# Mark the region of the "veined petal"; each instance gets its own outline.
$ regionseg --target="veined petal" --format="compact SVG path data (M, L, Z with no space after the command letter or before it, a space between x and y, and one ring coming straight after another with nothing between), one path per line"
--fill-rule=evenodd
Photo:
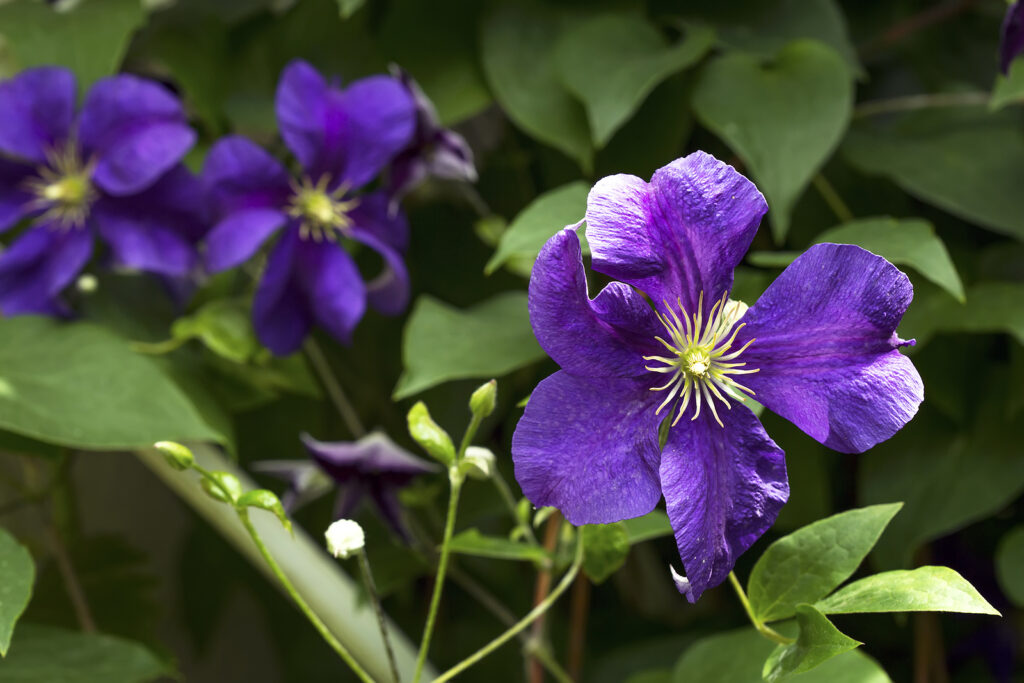
M63 230L43 224L32 227L0 254L0 311L4 315L33 314L57 315L63 313L64 307L58 302L58 296L78 275L89 260L92 250L92 231L85 229Z
M254 327L260 342L278 356L286 356L298 349L314 324L312 316L308 310L306 297L297 280L295 262L300 240L297 227L292 226L285 230L269 256L266 268L258 286L253 301L253 317Z
M693 422L685 421L671 429L661 459L660 478L668 512L684 567L687 582L677 581L690 602L695 602L705 590L724 581L739 557L772 525L789 494L783 451L769 438L754 414L742 404L734 404L731 409L718 412L725 426L719 426L707 412Z
M287 216L280 211L272 208L247 208L230 213L210 230L206 240L205 264L208 270L215 273L237 266L250 258L264 242L287 222Z
M39 67L26 70L0 84L0 151L23 160L39 163L45 162L47 153L67 139L73 119L75 103L75 78L69 70L58 67Z
M810 436L829 447L842 452L862 452L893 435L914 416L923 398L923 384L911 361L896 350L904 344L894 332L914 294L909 279L889 262L854 245L818 244L807 250L781 274L743 318L744 325L737 337L737 346L756 338L741 359L759 371L745 376L744 384L754 391L756 400L798 426Z
M351 256L338 244L332 241L317 242L310 240L301 240L296 247L296 257L297 261L296 276L305 294L309 311L317 323L339 341L346 344L351 342L352 333L366 310L366 288L359 271Z
M615 175L600 180L589 193L586 217L587 233L595 270L639 288L660 308L666 300L671 305L679 298L687 311L695 312L702 291L705 313L732 285L733 271L746 252L767 209L763 196L751 182L730 166L703 152L695 152L656 171L650 183L631 175Z
M648 374L642 356L652 350L654 332L659 326L651 309L636 291L624 286L617 286L610 291L602 292L594 302L589 298L579 239L573 229L566 228L554 235L543 247L533 267L529 289L529 307L531 323L540 345L563 369L576 375L594 377L634 377Z
M578 377L562 370L543 380L535 389L513 435L512 450L516 478L525 494L535 506L555 506L572 524L609 523L646 514L652 510L660 498L658 432L659 417L655 415L656 397L646 380Z
M263 208L280 209L287 202L290 191L290 176L282 164L262 148L246 138L239 136L228 136L220 140L212 147L205 160L202 172L202 178L216 213L221 216L244 209Z
M400 210L390 211L388 197L381 192L361 198L360 204L349 213L353 223L351 230L353 238L376 251L383 258L383 267L380 273L367 283L367 299L370 306L384 315L398 315L405 309L409 298L409 275L397 244L403 244L407 241L408 225L405 216Z
M92 181L112 195L134 194L150 186L163 174L181 161L196 140L196 133L188 126L183 107L175 95L158 83L129 75L118 75L99 80L86 96L79 119L78 131L79 141L87 157L97 159Z

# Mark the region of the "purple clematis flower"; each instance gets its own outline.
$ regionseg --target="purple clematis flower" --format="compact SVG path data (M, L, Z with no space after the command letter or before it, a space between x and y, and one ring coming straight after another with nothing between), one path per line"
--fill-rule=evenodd
M1000 70L1004 75L1008 75L1011 63L1024 51L1024 4L1019 0L1010 5L1007 11L1001 29L1000 54Z
M328 492L333 488L338 488L334 514L335 519L350 518L364 496L369 496L383 519L398 536L407 541L409 537L403 520L397 492L409 484L416 476L437 471L438 467L407 452L382 433L374 432L355 442L321 442L306 434L300 436L313 461L278 460L255 463L252 468L288 481L290 487L281 500L287 510L292 511Z
M512 448L517 480L535 506L557 506L572 524L608 523L649 513L663 494L687 577L676 582L691 602L727 577L737 557L770 527L789 494L783 454L742 401L749 395L834 450L858 453L891 436L913 417L923 397L922 381L912 363L897 350L906 343L893 333L913 295L910 280L889 262L854 245L816 244L790 265L751 308L729 299L734 271L750 244L768 205L754 185L731 167L700 151L660 168L649 183L629 174L603 178L590 191L585 219L594 270L615 279L593 299L589 298L579 241L573 227L560 231L545 244L534 266L529 291L530 320L540 344L562 369L538 384L514 433ZM659 425L668 420L667 441L659 448Z
M279 356L297 350L315 323L342 342L348 342L367 305L392 316L404 310L409 294L408 277L401 254L407 246L408 230L404 215L388 212L388 196L382 191L353 197L352 192L366 185L406 146L413 132L415 116L412 98L401 84L389 76L373 76L353 82L344 90L330 84L308 63L296 60L284 69L276 94L276 110L281 136L304 170L301 180L293 180L284 166L255 144L242 137L228 137L213 146L202 173L221 220L209 232L206 248L206 267L215 272L236 266L249 259L272 234L282 233L270 255L255 297L253 311L255 328L262 343ZM352 258L339 243L344 238L364 244L380 254L385 267L377 278L365 284Z
M70 71L52 66L27 70L0 85L0 230L7 230L25 218L33 224L0 255L0 310L5 315L66 313L58 295L78 276L92 255L95 235L108 245L115 262L125 266L169 276L184 276L195 266L194 237L202 230L203 218L198 181L179 163L196 139L178 99L159 84L126 74L99 80L86 95L80 111L75 112L76 84Z
M415 132L409 144L391 164L388 184L393 206L406 194L429 177L474 183L478 179L472 152L466 141L461 135L441 126L434 105L411 76L398 66L391 66L391 74L403 84L415 101L416 119Z

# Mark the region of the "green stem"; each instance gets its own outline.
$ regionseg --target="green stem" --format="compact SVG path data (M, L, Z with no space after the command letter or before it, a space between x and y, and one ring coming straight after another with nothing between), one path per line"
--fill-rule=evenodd
M759 633L766 638L776 643L786 645L795 642L794 639L784 636L765 624L755 615L743 588L734 573L730 571L729 579L748 617L752 624Z
M375 683L373 679L359 664L344 646L335 637L300 595L272 556L249 517L247 509L236 509L236 513L271 570L288 594L321 636L353 671L359 679L365 683Z
M967 106L987 105L991 97L990 93L984 92L964 92L955 93L921 94L866 102L854 107L853 118L861 118L890 113L912 111L924 109Z
M382 605L375 584L365 548L361 548L358 554L359 565L367 592L374 607L391 672L394 683L400 683L400 676L386 623Z
M573 563L554 590L541 602L536 605L529 613L518 622L475 653L436 678L434 683L442 683L453 678L497 649L527 627L546 612L570 586L579 572L583 558L583 545L582 536L578 535L576 553Z
M813 185L836 216L843 224L854 220L855 216L832 185L823 175L819 173L812 180Z
M131 349L138 353L149 355L163 355L171 352L183 346L189 339L183 337L181 338L173 338L158 342L144 342L134 341L130 343Z
M357 439L365 435L366 430L353 406L347 397L319 346L313 339L309 337L304 347L307 357L349 431Z
M540 545L531 525L521 522L517 516L516 501L509 486L495 465L491 478L510 511L516 523L516 528L522 531L523 534L532 545L536 546Z
M434 588L416 664L413 683L418 683L421 677L423 668L425 664L438 611L450 555L450 546L453 533L458 503L462 482L460 476L452 476L447 517L443 534L437 573L435 577ZM451 469L453 473L457 471L458 463L465 448L461 448L459 455Z

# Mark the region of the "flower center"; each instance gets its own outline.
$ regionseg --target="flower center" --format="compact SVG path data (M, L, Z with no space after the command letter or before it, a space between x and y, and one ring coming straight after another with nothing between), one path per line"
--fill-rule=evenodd
M731 409L730 399L742 402L747 395L754 396L753 391L735 381L732 376L757 372L757 369L745 369L746 362L734 362L754 340L748 341L741 349L731 350L736 336L745 323L736 324L748 309L745 303L727 299L727 293L712 308L705 323L703 317L703 293L700 293L697 313L691 316L687 313L680 300L676 300L679 314L665 301L666 313L655 312L667 332L668 341L660 336L654 338L672 353L668 356L645 356L644 360L662 364L645 368L651 372L671 375L669 382L650 390L669 392L657 411L658 415L677 398L679 403L673 426L679 421L692 400L696 403L692 420L697 420L703 404L707 404L719 426L723 425L716 408L715 399L721 401L727 409Z
M47 153L47 164L38 168L36 177L26 180L26 189L34 196L29 208L43 211L42 220L53 223L62 229L79 228L83 226L88 215L89 209L97 195L90 178L96 164L83 162L72 142Z
M336 239L338 233L346 235L353 222L347 213L359 203L354 199L347 200L343 199L349 188L347 184L343 184L330 193L327 189L330 179L328 175L324 175L314 184L309 177L304 177L300 183L292 183L293 193L288 205L288 214L300 220L300 234L303 239L311 238L317 242Z

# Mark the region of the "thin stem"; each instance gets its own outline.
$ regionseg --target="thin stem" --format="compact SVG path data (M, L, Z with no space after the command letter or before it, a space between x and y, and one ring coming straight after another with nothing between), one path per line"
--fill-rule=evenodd
M570 625L568 666L572 679L581 680L583 669L591 591L591 584L588 577L581 575L575 581L571 595L570 612Z
M546 523L543 547L549 556L553 556L556 548L562 519L560 513L554 512ZM541 604L549 593L552 579L552 569L548 567L539 573L535 584L534 599L535 606ZM533 683L543 683L543 669L536 660L531 660L529 668L529 680ZM544 619L538 619L534 624L532 630L532 639L538 642L542 642L544 633Z
M361 548L358 554L358 561L367 592L374 607L391 672L394 683L399 683L400 676L387 626L383 609L375 584L365 548Z
M458 460L461 460L476 434L483 419L480 415L474 414L464 434L458 450Z
M516 522L516 528L522 531L523 534L532 545L539 546L539 542L530 524L520 521L517 515L516 505L517 505L515 498L508 484L495 465L491 478L494 485L498 490L501 496Z
M730 572L729 579L751 623L760 634L771 641L784 645L792 643L796 641L783 635L766 625L759 619L755 615L747 597L739 581L733 572Z
M349 431L356 439L366 435L366 430L353 406L347 397L319 346L313 339L309 337L304 346L307 357Z
M422 675L422 671L425 664L436 620L450 556L450 547L456 518L458 502L462 484L460 477L454 475L451 479L451 487L446 521L443 534L437 573L435 577L433 594L429 608L426 625L421 642L412 683L418 683ZM457 469L459 457L451 468L454 473ZM462 447L460 454L465 451Z
M543 615L571 585L579 572L583 558L583 546L582 535L578 533L576 551L573 563L554 590L539 604L517 623L475 653L436 678L434 683L442 683L453 678L497 649Z
M987 105L991 97L990 93L984 92L965 92L961 93L945 93L912 95L865 102L854 108L853 118L863 118L887 113L902 112L933 108Z
M855 216L829 181L820 173L813 178L812 183L816 189L842 224L846 223L854 220Z
M352 670L360 680L366 683L375 683L373 678L365 671L344 646L335 637L300 595L271 554L250 519L247 510L236 508L237 514L262 556L275 576L288 594L322 637Z
M189 339L183 337L181 338L173 338L158 342L144 342L134 341L130 343L131 349L136 352L148 355L163 355L171 352L183 346Z

